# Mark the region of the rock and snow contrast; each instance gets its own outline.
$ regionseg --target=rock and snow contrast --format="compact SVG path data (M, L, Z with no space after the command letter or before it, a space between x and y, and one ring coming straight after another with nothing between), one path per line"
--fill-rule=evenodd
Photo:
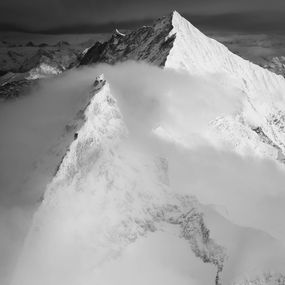
M128 34L116 32L109 41L95 44L83 54L78 75L89 73L98 76L92 86L92 97L84 113L84 120L51 182L47 187L42 203L36 213L13 279L13 285L78 284L191 284L196 285L217 284L285 284L285 238L282 203L276 205L274 212L271 203L284 200L283 188L285 149L285 79L239 57L218 42L205 36L175 11L174 13L156 21L153 26L146 26ZM270 176L275 181L267 181Z

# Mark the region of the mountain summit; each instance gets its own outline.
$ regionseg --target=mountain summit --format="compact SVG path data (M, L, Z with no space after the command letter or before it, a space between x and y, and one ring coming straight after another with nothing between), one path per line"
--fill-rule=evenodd
M263 157L268 157L283 161L285 157L285 136L283 132L285 125L285 117L284 110L285 106L284 97L280 95L285 93L285 79L242 58L232 53L222 44L206 36L175 11L167 16L159 19L151 26L144 26L126 35L115 34L106 42L102 43L98 42L87 51L80 64L82 65L89 64L104 63L113 64L129 60L141 61L169 69L181 70L193 75L220 74L224 75L215 80L221 80L220 85L223 86L227 84L224 79L231 81L232 85L236 86L245 97L242 111L234 117L221 117L211 123L219 135L240 152L250 150Z

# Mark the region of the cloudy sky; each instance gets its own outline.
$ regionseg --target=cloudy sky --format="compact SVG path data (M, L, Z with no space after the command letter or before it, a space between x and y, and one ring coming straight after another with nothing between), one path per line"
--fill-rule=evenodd
M0 0L0 21L2 30L9 26L15 26L26 29L35 30L42 30L59 28L63 27L98 26L112 22L134 22L148 19L152 19L164 15L172 10L176 10L185 15L191 20L191 15L198 24L205 24L221 26L231 26L244 28L251 27L273 29L280 26L280 31L285 23L285 0L173 0L70 0Z

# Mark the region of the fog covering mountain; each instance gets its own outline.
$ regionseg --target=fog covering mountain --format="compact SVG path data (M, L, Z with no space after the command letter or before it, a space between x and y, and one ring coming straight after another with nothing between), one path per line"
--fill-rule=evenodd
M65 103L58 110L66 110L61 125L68 124L68 130L58 143L57 150L61 155L74 138L57 170L55 155L47 155L31 178L39 181L38 186L43 188L45 183L39 179L39 172L51 177L53 166L56 173L48 185L40 206L36 212L21 255L13 275L13 284L176 284L284 284L285 253L284 248L285 235L283 218L284 214L284 155L285 147L284 124L284 103L285 79L238 57L221 44L205 36L176 12L158 20L150 27L143 27L128 34L116 33L106 43L97 43L84 54L80 67L51 80L41 89L45 102L52 102L46 94L65 94L54 99L71 104L72 113ZM29 194L39 193L34 188Z

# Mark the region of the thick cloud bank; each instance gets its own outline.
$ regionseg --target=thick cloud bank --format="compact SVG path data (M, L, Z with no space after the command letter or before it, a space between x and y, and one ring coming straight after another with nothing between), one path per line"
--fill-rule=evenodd
M253 155L245 156L232 151L222 142L217 139L211 129L209 122L220 116L229 115L234 115L242 110L243 104L243 94L229 83L219 87L215 80L218 75L210 75L206 78L191 76L171 70L163 70L143 64L127 63L112 67L108 66L101 66L96 69L104 74L119 105L132 137L150 151L159 152L169 159L170 173L173 189L195 194L202 203L218 205L227 210L227 217L241 225L262 229L285 242L285 233L283 219L285 213L284 206L285 199L284 180L285 176L284 167L271 160L258 158ZM162 139L155 139L153 133L157 134Z
M3 129L8 135L10 126L17 127L19 122L23 121L27 126L25 133L29 139L24 142L35 144L27 158L32 156L44 142L45 150L52 146L46 141L56 141L57 137L61 135L60 131L80 106L80 100L77 94L83 94L92 84L96 76L103 73L110 86L112 95L116 99L129 133L129 138L125 145L133 147L144 153L152 154L164 157L168 160L170 185L173 191L195 195L201 203L209 205L232 222L240 225L262 230L285 244L285 234L283 218L285 214L284 204L285 200L284 182L285 174L284 167L276 162L271 160L255 157L254 154L241 155L233 151L216 136L209 123L220 116L233 115L241 111L243 107L244 98L242 93L230 83L230 79L224 78L224 86L218 85L216 78L224 75L210 75L206 78L193 76L171 70L164 70L141 63L128 62L114 66L102 65L70 71L58 78L43 83L33 95L38 97L34 100L27 98L21 102L15 104L18 116L10 122L6 119ZM31 104L34 113L44 114L38 122L32 120L25 111ZM34 128L40 130L40 136L32 136ZM14 117L6 110L7 118ZM103 278L109 278L102 270ZM6 191L5 195L9 196L10 191ZM61 118L65 110L67 115ZM17 140L23 138L21 134ZM88 220L83 222L88 225ZM73 112L69 111L71 107Z

